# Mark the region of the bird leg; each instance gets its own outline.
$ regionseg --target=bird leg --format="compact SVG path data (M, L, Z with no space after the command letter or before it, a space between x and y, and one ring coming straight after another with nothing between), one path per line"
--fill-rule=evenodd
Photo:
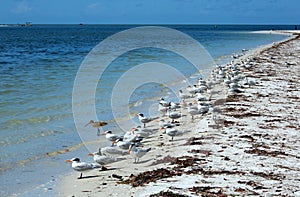
M82 179L82 174L81 172L80 177L78 177L78 179Z
M144 129L146 127L146 123L144 123Z
M97 136L100 136L100 129L98 127Z

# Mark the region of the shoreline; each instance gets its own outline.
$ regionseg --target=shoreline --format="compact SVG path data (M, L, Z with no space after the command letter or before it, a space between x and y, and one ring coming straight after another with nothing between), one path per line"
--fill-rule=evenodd
M191 131L180 137L176 137L174 141L170 142L168 136L162 135L160 130L149 139L145 139L144 147L152 147L152 151L141 159L142 162L138 164L132 164L133 160L130 156L126 156L126 160L109 165L117 169L99 172L97 170L87 173L87 176L94 176L96 177L77 180L78 173L74 172L66 177L58 183L59 187L58 196L99 196L99 194L107 196L111 195L136 196L145 196L163 191L171 191L174 193L185 193L189 195L193 195L188 187L212 187L208 190L213 190L213 189L231 194L248 195L254 194L254 185L262 191L268 192L268 188L263 183L267 185L278 184L278 179L283 177L276 177L272 173L274 169L267 169L268 173L257 171L266 166L263 162L269 159L263 157L269 154L278 154L277 150L264 152L248 143L256 140L259 136L263 142L264 133L253 133L253 136L243 132L248 129L255 131L256 127L247 126L243 120L232 119L222 113L220 117L226 120L224 127L216 129L215 125L212 121L212 112L200 119L196 119L193 123L190 119L184 119L182 129ZM126 180L132 174L136 175L139 173L159 169L173 168L177 164L169 165L170 161L165 161L167 156L176 157L188 156L194 158L200 159L199 166L204 167L196 174L192 174L188 175L184 173L168 178L161 179L139 187L133 187L127 184L118 184L119 180L112 177L112 173L122 177ZM254 87L247 89L241 98L230 97L224 98L228 101L222 107L227 106L229 100L233 100L233 107L224 109L226 113L229 111L243 111L252 104L254 106L261 104L256 101L243 101L242 99L248 100L250 94L264 95L261 92L263 84L259 84L259 86L254 85ZM295 40L299 41L299 37L294 36L280 42L261 47L240 58L235 60L235 63L248 57L258 56L268 52L269 50L280 47ZM249 157L251 162L255 161L261 165L248 173L243 167L250 168L252 163L248 163L244 166L240 166L241 160L249 161ZM261 74L260 79L248 70L243 71L252 79L259 80L259 82L272 82L271 80L267 81L261 81L267 77ZM194 142L198 145L182 145L187 143L192 137L200 138ZM299 167L289 166L283 165L299 172ZM211 169L215 169L210 171L216 178L205 175ZM152 123L149 128L157 128L157 123ZM256 64L261 64L256 62L252 69L260 69ZM231 138L235 138L238 143L232 143ZM299 134L296 134L296 140L299 140ZM248 121L256 122L250 117ZM239 188L235 188L233 184L239 185ZM285 155L279 154L280 157L288 157ZM294 154L291 155L299 155L299 151ZM187 167L193 169L195 165ZM295 160L299 162L299 158L294 158ZM228 191L222 190L229 187ZM292 192L297 192L294 187ZM212 98L216 101L220 98ZM249 178L254 179L250 183ZM233 185L225 185L224 182ZM211 186L216 183L218 186ZM243 179L244 174L247 178ZM229 175L231 171L233 176ZM158 140L153 142L152 139ZM185 109L182 113L186 113ZM268 123L272 123L271 119ZM275 191L275 195L279 194ZM249 174L254 176L249 177ZM244 153L248 151L251 153ZM253 149L247 150L252 147Z

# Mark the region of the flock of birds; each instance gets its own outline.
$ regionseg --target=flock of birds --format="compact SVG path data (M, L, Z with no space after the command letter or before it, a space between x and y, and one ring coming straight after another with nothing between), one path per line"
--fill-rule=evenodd
M86 126L90 125L95 128L97 128L97 136L104 135L107 140L111 142L111 146L102 148L99 148L98 152L91 153L89 156L93 156L94 163L81 162L79 158L75 158L65 161L72 163L72 168L77 171L81 172L80 177L77 178L82 178L82 172L98 168L107 168L103 166L126 159L122 156L129 154L134 158L134 163L138 163L140 158L149 152L152 148L142 148L141 145L143 140L155 132L162 130L169 136L170 136L172 141L175 136L181 135L187 132L180 129L181 124L178 120L184 116L178 109L186 109L192 121L199 115L201 116L207 113L211 110L215 111L211 102L212 94L211 90L214 83L225 83L228 87L228 93L240 93L244 91L243 89L255 84L255 81L248 80L243 73L243 69L250 69L254 63L253 59L248 58L247 60L238 62L233 61L225 65L219 65L211 72L210 81L199 78L196 84L187 87L185 91L179 90L178 95L180 99L179 103L167 101L163 98L160 99L158 105L158 111L163 115L160 117L148 117L141 113L136 114L137 117L141 125L131 129L122 135L116 134L110 130L100 133L100 128L107 125L107 123L102 121L95 121L91 120ZM158 128L147 128L147 124L151 122L158 122Z

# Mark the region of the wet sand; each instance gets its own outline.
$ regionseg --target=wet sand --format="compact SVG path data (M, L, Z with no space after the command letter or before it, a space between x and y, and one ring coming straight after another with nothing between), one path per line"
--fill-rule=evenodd
M300 37L296 35L294 37L282 42L273 44L254 51L234 60L234 64L245 78L239 82L243 86L240 93L231 93L220 76L216 76L212 91L213 110L203 116L197 115L193 122L186 109L182 109L182 113L188 115L181 119L181 129L189 131L182 135L174 137L174 141L170 141L170 137L159 130L148 138L143 140L143 146L153 148L150 152L140 159L140 163L134 164L134 159L129 155L124 156L126 160L111 164L106 172L96 170L84 173L85 179L76 179L80 173L75 172L63 179L59 184L58 196L169 196L173 193L185 196L197 196L201 195L222 196L240 195L300 196L299 182L300 160L300 50ZM158 122L153 122L147 127L152 128L158 128ZM196 99L190 99L185 102L192 102Z

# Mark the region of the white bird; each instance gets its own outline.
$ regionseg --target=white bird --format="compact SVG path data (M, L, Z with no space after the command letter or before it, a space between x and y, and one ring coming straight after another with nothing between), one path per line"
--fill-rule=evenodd
M189 103L188 109L188 113L192 116L192 120L194 120L194 116L200 114L200 113L197 106L193 106L192 103Z
M147 138L152 132L144 131L140 128L132 128L130 132L133 134L143 138Z
M140 113L136 114L136 116L138 116L139 121L144 124L144 129L146 127L146 123L148 123L158 118L159 117L153 117L155 118L149 117L145 117L144 114Z
M175 123L165 122L164 118L163 120L162 118L159 122L159 127L162 128L169 126L172 127L178 126L181 124Z
M81 172L80 177L77 178L80 179L82 178L82 173L83 171L87 171L92 170L97 168L101 168L102 166L96 163L91 163L81 162L79 158L73 158L69 160L66 160L66 162L71 162L72 164L72 168L76 171L77 171Z
M138 142L142 141L143 137L142 136L131 131L127 131L124 135L123 138L124 141L133 142Z
M166 134L170 136L171 136L171 141L173 141L174 136L178 136L183 134L184 133L186 132L179 130L174 127L173 128L168 126L164 129L166 129Z
M160 104L158 106L158 110L161 114L165 115L169 107L167 105L166 107Z
M99 149L99 152L96 152L88 154L88 156L93 156L93 160L97 163L102 165L106 165L112 163L122 160L121 158L114 158L107 156L101 154L101 149Z
M209 110L209 105L211 104L203 102L199 102L197 107L200 114L204 114L208 112Z
M124 150L128 150L130 146L132 143L132 142L127 141L123 141L123 139L117 139L116 142L117 147L119 147L119 148Z
M169 102L165 101L163 97L162 97L159 102L160 105L164 107L168 107L169 106Z
M135 160L134 163L140 162L139 161L139 159L145 155L145 154L151 150L151 148L138 148L134 145L131 145L129 148L129 153L133 156Z
M167 113L168 117L172 119L172 122L170 123L174 123L174 120L182 117L182 115L183 114L179 113L168 111Z
M115 144L116 140L121 138L122 137L116 134L113 134L112 131L108 130L109 131L106 131L102 134L105 135L106 139L112 142L112 146Z
M120 156L128 154L128 151L124 150L119 149L121 148L115 147L103 147L105 148L100 148L99 150L101 153L103 155L115 157L116 156Z
M170 102L169 105L169 109L176 110L176 109L181 108L180 103L178 103Z
M179 97L182 101L183 100L193 97L190 95L184 94L182 90L179 90Z

